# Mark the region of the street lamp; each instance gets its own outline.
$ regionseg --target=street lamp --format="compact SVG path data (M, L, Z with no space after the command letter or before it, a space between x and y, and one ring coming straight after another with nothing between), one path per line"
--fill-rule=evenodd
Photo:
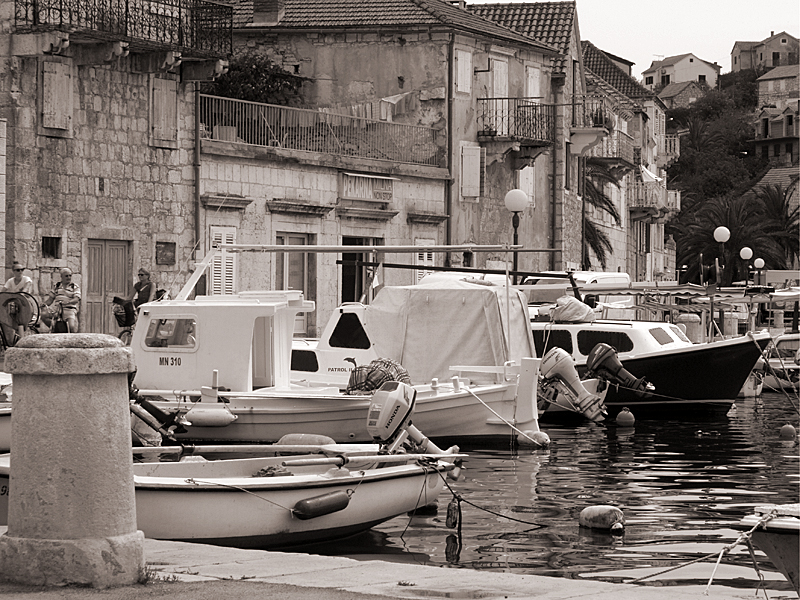
M754 266L758 271L758 280L757 285L762 285L762 277L761 270L765 267L765 262L761 257L754 259Z
M722 285L722 272L724 268L724 245L730 238L730 231L727 227L719 226L714 230L713 234L714 240L720 244L720 262L719 267L717 270L717 284Z
M745 246L740 249L740 256L744 262L745 268L745 288L749 283L749 266L748 261L753 257L753 252L751 248Z
M504 199L505 207L513 214L512 218L513 236L513 245L518 245L518 241L519 213L524 211L527 207L530 201L527 193L519 189L512 189L506 194ZM513 252L513 268L514 274L512 283L517 284L517 276L516 274L518 262L518 252Z

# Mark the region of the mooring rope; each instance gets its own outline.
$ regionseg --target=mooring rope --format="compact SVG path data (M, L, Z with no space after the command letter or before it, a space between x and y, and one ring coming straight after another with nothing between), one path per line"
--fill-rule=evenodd
M776 372L770 363L768 358L765 353L766 349L762 349L758 344L753 336L752 332L748 332L747 334L758 349L762 359L764 362L766 367L776 379L779 379ZM800 414L800 408L789 395L785 388L780 385L780 389L796 411ZM781 357L778 357L782 366L784 365ZM797 392L800 393L800 388Z
M546 447L529 436L503 417L493 409L470 389L466 387L466 390L498 418L511 428L513 430L541 448ZM534 406L532 410L538 411L538 408Z

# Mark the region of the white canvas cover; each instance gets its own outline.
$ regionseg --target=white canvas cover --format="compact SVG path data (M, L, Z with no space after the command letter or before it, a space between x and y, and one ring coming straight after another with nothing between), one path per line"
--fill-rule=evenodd
M453 375L450 366L502 366L506 361L513 360L519 364L521 357L536 357L528 318L526 296L519 291L505 286L475 284L463 281L441 281L437 283L408 286L395 286L383 288L366 310L365 327L379 357L397 359L408 371L413 383L425 383L436 377L443 381ZM501 375L486 377L492 381L502 381Z

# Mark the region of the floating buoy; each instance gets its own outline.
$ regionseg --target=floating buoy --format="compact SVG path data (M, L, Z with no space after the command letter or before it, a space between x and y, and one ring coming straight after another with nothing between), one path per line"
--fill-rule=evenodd
M781 427L780 434L780 439L795 439L796 435L796 429L791 424L787 424Z
M336 491L305 499L297 502L292 510L292 514L296 517L302 520L306 520L321 516L342 510L348 506L350 497L346 491Z
M617 425L624 426L633 426L635 422L635 418L633 414L627 407L624 407L616 417L616 421Z
M597 505L588 507L582 510L579 516L579 525L595 529L607 530L613 533L622 533L624 529L625 519L623 513L619 508L608 505Z
M520 447L547 448L550 444L550 439L546 432L527 430L522 432L522 434L517 436L517 440Z

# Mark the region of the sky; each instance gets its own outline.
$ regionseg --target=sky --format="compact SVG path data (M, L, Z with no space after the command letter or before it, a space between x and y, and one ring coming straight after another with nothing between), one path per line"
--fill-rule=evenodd
M632 73L638 80L653 61L666 57L690 53L705 61L720 64L722 74L731 71L730 54L735 41L760 41L775 33L783 31L800 38L800 2L796 0L674 0L656 2L652 0L576 0L581 39L590 41L599 49L633 62ZM517 0L467 0L467 4L481 4L489 2L513 2Z

